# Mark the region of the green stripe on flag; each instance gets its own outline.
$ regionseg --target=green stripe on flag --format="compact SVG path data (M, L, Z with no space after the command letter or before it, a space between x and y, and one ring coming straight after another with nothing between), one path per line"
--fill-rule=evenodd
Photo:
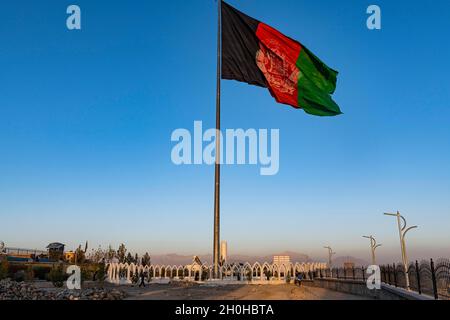
M303 47L296 64L300 72L298 82L298 99L299 107L303 108L309 114L320 116L335 116L342 113L338 105L333 100L331 95L336 89L337 78L338 72L328 67L319 59L307 49Z
M303 47L300 53L296 64L299 70L311 81L319 88L330 94L333 94L336 88L338 72L330 68L312 53L307 48Z

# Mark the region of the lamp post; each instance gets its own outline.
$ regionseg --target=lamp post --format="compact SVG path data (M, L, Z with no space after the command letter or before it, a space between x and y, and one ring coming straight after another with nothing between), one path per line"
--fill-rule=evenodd
M332 256L337 253L335 252L333 252L332 248L329 246L325 246L324 248L328 250L328 254L329 268L332 269Z
M376 239L371 235L369 236L363 236L363 238L365 238L370 239L371 251L372 261L372 265L376 265L376 259L375 252L377 248L381 246L381 244L377 244Z
M410 290L410 284L408 270L408 259L406 249L405 236L407 232L413 229L418 228L418 226L413 226L408 228L407 225L406 219L401 215L399 211L398 210L396 214L390 213L383 213L388 216L393 216L397 218L397 222L399 233L401 247L402 261L403 262L405 275L406 283L407 290Z

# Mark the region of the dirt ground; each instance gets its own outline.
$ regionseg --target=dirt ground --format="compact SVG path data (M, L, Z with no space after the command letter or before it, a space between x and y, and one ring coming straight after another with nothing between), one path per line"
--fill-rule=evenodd
M127 292L129 296L127 299L134 300L364 300L368 298L318 288L308 287L299 287L292 285L237 285L213 286L170 284L166 285L154 284L143 288L124 286L117 288Z

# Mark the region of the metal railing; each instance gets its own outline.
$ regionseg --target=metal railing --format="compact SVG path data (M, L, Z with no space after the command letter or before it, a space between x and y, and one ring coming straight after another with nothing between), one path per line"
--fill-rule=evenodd
M434 297L435 299L450 300L450 260L441 258L435 262L434 259L411 262L408 267L408 271L410 286L410 290L422 294ZM352 268L336 268L320 270L315 274L315 278L329 278L347 280L351 280L366 281L367 277L366 272L366 268L362 267L354 267ZM402 263L381 265L380 267L382 283L388 284L400 288L407 289L405 270Z
M429 261L425 260L412 262L409 264L407 272L410 280L410 289L420 294L430 295L436 299L450 300L450 259L439 259L435 262L432 258ZM393 286L406 289L405 272L403 265L399 263L397 264L387 265L381 266L381 281Z
M45 251L32 249L20 248L11 248L7 247L5 248L4 249L4 253L10 255L30 255L32 254L37 255L46 254L49 252Z

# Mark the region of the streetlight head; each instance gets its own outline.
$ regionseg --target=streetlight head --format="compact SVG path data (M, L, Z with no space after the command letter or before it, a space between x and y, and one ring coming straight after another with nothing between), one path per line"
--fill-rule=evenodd
M388 213L384 213L384 215L391 216L396 216L399 214Z
M413 229L417 229L419 227L417 226L413 226L411 227L410 227L403 232L403 236L405 236L407 232L408 232Z

